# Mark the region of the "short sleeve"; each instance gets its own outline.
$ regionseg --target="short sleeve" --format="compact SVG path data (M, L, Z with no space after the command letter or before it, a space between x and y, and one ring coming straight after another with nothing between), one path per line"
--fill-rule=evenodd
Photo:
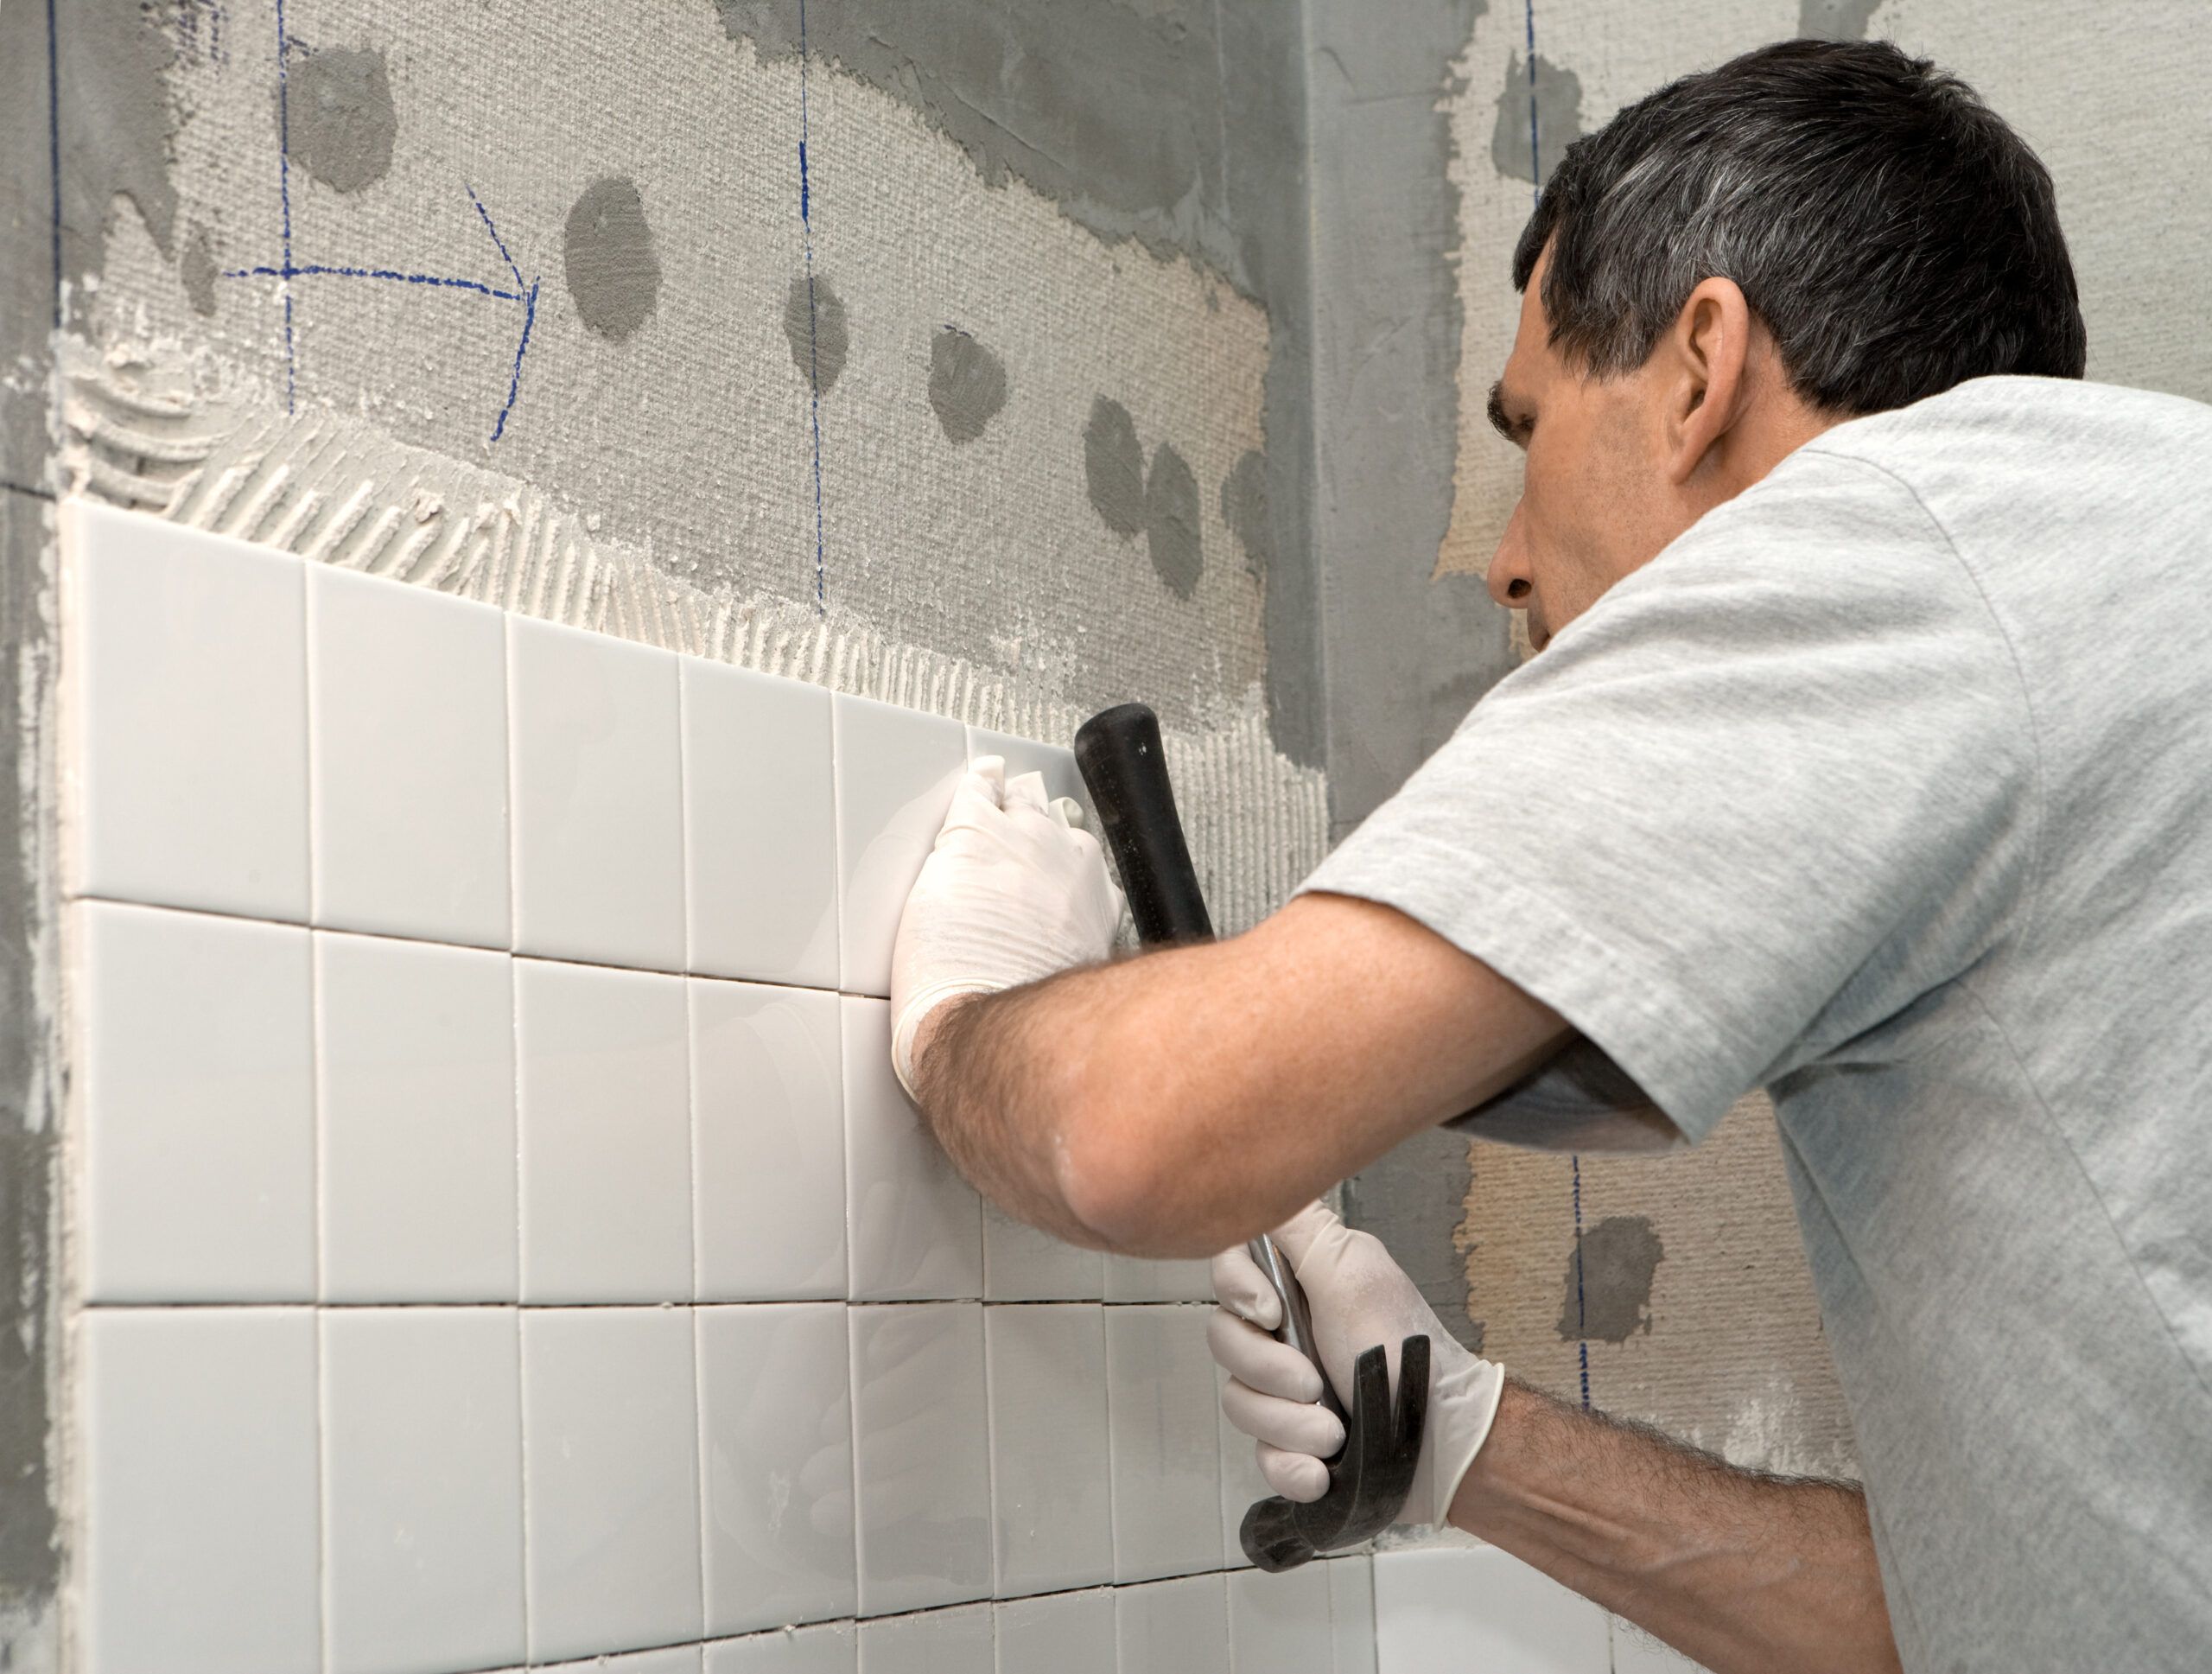
M1368 899L1403 911L1557 1010L1691 1139L1701 1138L1742 1094L1831 1052L1966 971L2004 929L2032 869L2036 788L2032 719L2009 646L1975 580L1909 490L1878 468L1805 449L1626 578L1478 704L1449 742L1301 886ZM1578 1143L1561 1107L1559 1143Z

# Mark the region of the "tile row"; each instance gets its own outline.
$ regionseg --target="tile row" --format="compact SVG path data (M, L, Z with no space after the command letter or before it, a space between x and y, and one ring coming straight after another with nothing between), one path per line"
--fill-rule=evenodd
M734 977L884 996L898 915L969 754L1004 754L1016 770L1046 772L1057 794L1082 795L1070 753L944 719L558 625L86 501L64 506L70 889L77 894L655 971Z
M1433 1674L1443 1667L1496 1668L1518 1674L1703 1674L1699 1666L1503 1550L1485 1545L1393 1550L1376 1556L1372 1566L1377 1674Z
M551 1661L763 1630L1216 1573L1234 1558L1250 1444L1222 1429L1199 1307L799 1303L686 1308L94 1308L77 1315L79 1458L85 1517L79 1602L88 1674L130 1668L418 1674ZM1274 1620L1268 1579L1233 1582L1255 1601L1239 1643L1290 1633L1296 1614ZM1284 1660L1257 1663L1274 1674L1301 1665L1285 1642Z
M82 1210L77 1273L84 1299L97 1303L245 1302L568 1303L810 1300L1199 1300L1207 1295L1205 1263L1139 1262L1074 1250L989 1210L950 1167L889 1069L887 1002L804 989L672 976L105 901L70 908Z

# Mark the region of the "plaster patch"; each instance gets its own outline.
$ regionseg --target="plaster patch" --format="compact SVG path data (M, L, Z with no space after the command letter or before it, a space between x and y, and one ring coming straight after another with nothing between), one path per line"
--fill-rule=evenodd
M1555 66L1538 54L1535 58L1533 136L1529 60L1516 54L1509 63L1504 87L1497 100L1497 116L1491 143L1492 161L1500 175L1539 183L1549 178L1567 148L1582 135L1581 84L1574 72ZM1536 151L1532 160L1532 139Z
M1620 1343L1637 1332L1651 1332L1650 1297L1655 1275L1664 1253L1661 1240L1649 1219L1640 1216L1610 1217L1582 1232L1567 1265L1564 1302L1557 1328L1560 1340Z
M61 86L67 91L59 110L63 222L63 277L76 290L101 267L106 218L115 196L129 199L164 257L172 254L178 196L169 172L177 117L165 78L175 52L160 23L160 11L130 0L89 0L58 10L56 47Z
M294 59L283 95L289 157L314 176L339 193L359 192L385 177L390 169L397 125L385 57L380 50L330 48Z
M1866 40L1872 16L1883 0L1801 0L1797 34L1802 37L1843 41Z
M931 402L948 440L957 445L977 439L1006 404L1009 386L1004 366L997 356L969 334L952 326L942 327L933 338L928 391Z
M1144 456L1130 413L1119 403L1102 395L1095 399L1084 434L1086 488L1091 504L1109 530L1123 537L1133 536L1147 526L1147 496Z
M824 277L800 275L788 287L783 315L784 329L794 365L817 394L827 395L836 384L847 364L850 342L845 303Z
M1267 457L1256 449L1243 453L1222 485L1219 504L1221 516L1245 553L1247 570L1256 576L1266 576L1274 555L1274 533L1268 486Z
M595 179L576 200L565 221L563 249L567 286L584 324L616 342L630 337L652 312L658 293L662 274L639 188L629 177L615 175Z
M1195 475L1179 452L1164 442L1155 449L1145 489L1145 523L1150 561L1163 582L1177 597L1186 600L1194 594L1203 570L1200 495Z
M188 236L179 262L179 277L194 312L204 318L213 316L216 311L216 290L219 271L206 227L194 225Z

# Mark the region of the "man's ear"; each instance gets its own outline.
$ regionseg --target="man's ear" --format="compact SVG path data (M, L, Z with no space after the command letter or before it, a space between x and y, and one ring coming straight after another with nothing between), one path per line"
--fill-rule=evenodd
M1751 311L1740 289L1732 280L1713 276L1694 288L1660 348L1671 362L1664 415L1668 476L1676 486L1687 482L1740 418L1747 391L1746 370L1751 342Z

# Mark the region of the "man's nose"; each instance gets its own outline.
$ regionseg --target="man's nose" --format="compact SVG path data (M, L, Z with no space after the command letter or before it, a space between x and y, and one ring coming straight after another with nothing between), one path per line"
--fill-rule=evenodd
M1499 541L1486 573L1486 583L1491 595L1500 606L1515 609L1528 608L1533 590L1533 577L1529 563L1522 503L1517 502Z

